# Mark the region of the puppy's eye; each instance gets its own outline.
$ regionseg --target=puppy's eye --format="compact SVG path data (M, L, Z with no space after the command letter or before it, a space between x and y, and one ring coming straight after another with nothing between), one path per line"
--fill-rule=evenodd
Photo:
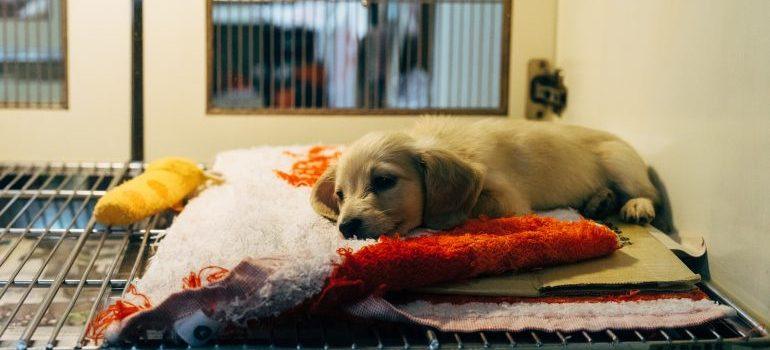
M341 191L336 191L336 193L335 193L339 201L342 202L344 199L344 193Z
M397 177L387 176L377 176L373 178L371 185L373 192L380 192L391 188L396 185L397 181Z

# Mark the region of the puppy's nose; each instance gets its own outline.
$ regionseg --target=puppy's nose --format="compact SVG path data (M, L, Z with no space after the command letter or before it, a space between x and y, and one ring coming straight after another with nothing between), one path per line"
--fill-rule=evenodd
M340 232L342 233L345 238L351 238L358 232L362 225L362 220L357 218L353 218L340 223L339 228Z

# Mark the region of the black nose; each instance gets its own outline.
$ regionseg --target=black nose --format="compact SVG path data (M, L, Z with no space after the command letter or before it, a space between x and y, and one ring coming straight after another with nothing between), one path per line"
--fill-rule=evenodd
M362 225L362 220L357 218L353 218L340 223L339 228L340 232L342 233L345 238L352 238L360 229Z

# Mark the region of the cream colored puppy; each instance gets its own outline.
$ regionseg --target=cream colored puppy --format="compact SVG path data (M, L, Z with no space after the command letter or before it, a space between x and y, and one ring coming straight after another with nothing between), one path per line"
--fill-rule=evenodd
M375 237L381 234L406 233L418 227L446 229L460 224L470 217L486 216L495 217L526 214L534 211L568 206L580 208L586 216L602 216L612 210L619 199L623 203L620 213L625 220L635 222L650 222L655 215L654 204L659 197L648 176L646 164L632 147L612 134L581 127L556 123L502 120L485 120L469 124L450 119L426 119L420 121L410 130L367 134L347 148L336 165L329 168L313 188L311 203L318 213L338 223L338 227L345 237Z

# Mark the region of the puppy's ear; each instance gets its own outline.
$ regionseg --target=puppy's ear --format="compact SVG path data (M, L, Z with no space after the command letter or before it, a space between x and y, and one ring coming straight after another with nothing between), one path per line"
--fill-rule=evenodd
M476 203L482 188L483 176L483 171L470 163L465 161L448 151L437 149L417 151L417 162L423 173L425 196L424 202L423 223L426 227L434 229L447 229L464 222L469 216Z
M313 208L318 214L331 220L336 221L339 213L339 209L335 195L335 177L336 165L330 165L320 177L313 187L311 194L311 204Z

